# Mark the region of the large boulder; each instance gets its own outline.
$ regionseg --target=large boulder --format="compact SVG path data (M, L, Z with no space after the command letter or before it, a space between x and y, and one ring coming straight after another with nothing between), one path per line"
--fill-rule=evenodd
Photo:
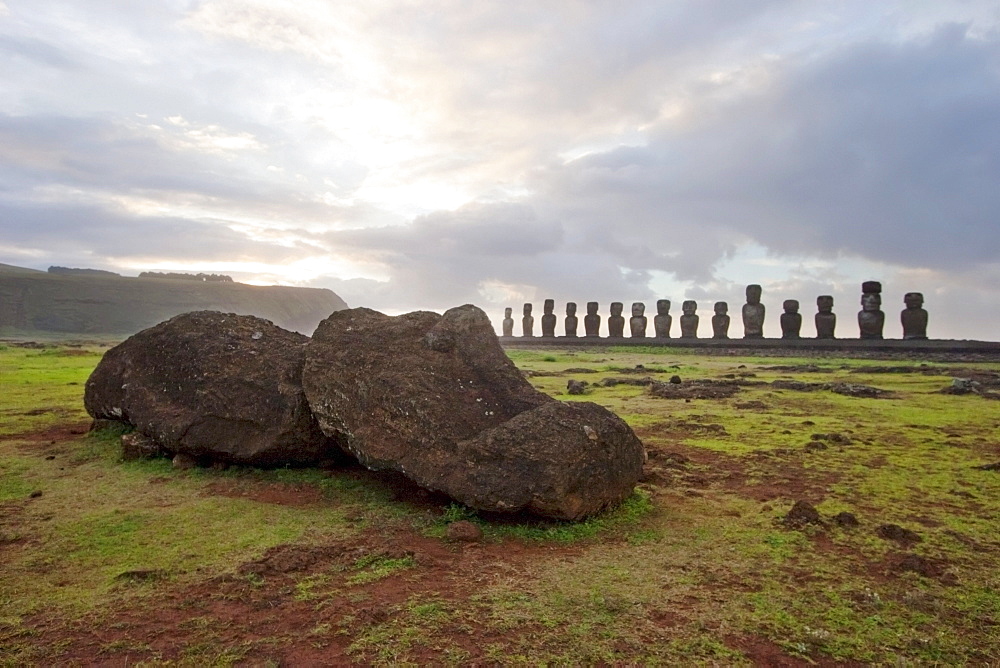
M312 415L300 384L307 336L281 329L270 322L256 317L208 311L185 313L138 333L108 351L89 378L85 390L85 408L93 418L116 420L132 426L169 454L185 454L197 459L267 466L306 464L337 457L341 453L334 439L323 434Z
M577 519L628 497L639 476L645 453L642 445L626 424L604 408L593 404L562 404L532 388L505 354L486 315L479 308L467 304L444 313L415 312L393 318L362 307L336 312L321 323L307 346L302 386L323 432L343 439L343 446L369 468L399 471L423 487L445 493L472 507L493 511L529 510L548 517Z
M570 520L580 520L628 497L640 476L645 457L644 447L626 423L604 407L588 402L562 402L554 401L522 413L500 425L459 443L437 474L440 488L472 507L498 511L528 511L541 516Z

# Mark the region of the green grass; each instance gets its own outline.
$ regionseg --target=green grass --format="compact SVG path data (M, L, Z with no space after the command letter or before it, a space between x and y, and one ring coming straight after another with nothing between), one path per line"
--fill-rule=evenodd
M670 349L518 350L509 353L520 368L543 373L529 381L563 401L568 377L598 382L640 364L655 378L676 373L686 380L752 372L752 381L862 382L895 392L894 398L876 400L748 386L730 400L665 400L635 386L597 387L577 399L597 402L615 411L638 431L651 454L646 478L625 502L582 523L483 516L459 504L412 503L397 499L392 482L363 472L286 469L173 470L168 460L120 462L117 433L67 434L68 426L83 427L82 387L100 352L5 347L0 356L0 666L63 664L71 648L96 662L159 665L279 665L305 647L365 664L526 665L661 664L740 665L754 662L749 646L814 662L842 661L881 665L988 665L1000 662L1000 579L994 566L999 558L1000 474L972 467L999 460L1000 402L937 393L951 381L949 375L852 373L852 369L890 364L840 359L702 357ZM240 576L239 566L278 546L345 546L332 558L285 573ZM780 520L799 498L814 503L828 525L793 531ZM166 640L131 624L163 606L177 610L176 635ZM444 539L448 523L474 521L485 534L480 545L451 544ZM907 547L875 535L877 525L893 522L918 533L922 540ZM941 567L937 577L892 569L908 553ZM813 434L842 433L850 442L808 450ZM847 530L828 522L839 512L855 513L861 526ZM85 653L88 628L101 629L100 655ZM817 363L831 372L822 374L764 368ZM120 579L128 571L155 571L155 579ZM255 626L247 620L267 609L269 623ZM1000 364L958 364L996 372ZM32 436L53 428L62 430L57 438ZM301 493L295 504L269 501ZM566 374L570 368L593 368L597 373Z
M513 522L505 522L496 518L490 520L484 519L474 510L457 503L450 504L441 516L431 523L423 532L430 537L443 537L448 523L463 520L473 522L481 528L487 540L500 541L507 539L541 542L570 543L592 539L598 536L626 538L636 535L645 535L642 526L643 520L655 510L647 492L637 490L620 504L597 515L578 522L570 522L540 519L530 519Z
M103 353L94 349L68 348L51 348L39 350L0 346L0 437L41 429L70 421L87 419L81 400L84 383Z
M412 556L396 557L388 557L380 555L367 555L358 559L353 566L356 573L347 578L347 584L352 585L366 584L380 580L407 569L412 568L417 564Z

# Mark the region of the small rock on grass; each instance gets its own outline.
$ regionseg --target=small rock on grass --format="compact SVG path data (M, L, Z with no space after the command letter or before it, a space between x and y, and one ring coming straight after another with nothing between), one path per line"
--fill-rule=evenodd
M927 578L934 578L946 585L953 586L958 585L958 578L947 570L947 563L939 559L928 558L917 554L909 553L890 558L889 570L896 573L911 572Z
M482 531L478 525L466 520L461 520L449 524L446 529L446 536L448 540L458 542L477 542L481 540L483 536Z
M892 540L901 543L914 543L923 541L921 536L911 530L907 529L895 524L883 524L876 528L875 533L880 537L887 540Z
M783 520L787 527L801 528L807 525L822 525L823 523L819 513L812 504L805 501L799 500L794 504L792 508L786 515Z
M852 513L846 511L837 514L832 519L833 523L842 528L853 528L859 526L859 522L856 516Z

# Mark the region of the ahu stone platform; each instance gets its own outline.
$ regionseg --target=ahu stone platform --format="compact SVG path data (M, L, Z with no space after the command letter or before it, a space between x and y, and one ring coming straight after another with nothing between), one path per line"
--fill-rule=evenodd
M800 352L802 356L808 356L810 352L841 353L846 356L861 355L867 352L925 354L929 355L950 354L967 354L980 356L984 359L1000 359L1000 342L931 339L919 340L889 339L872 340L860 339L806 339L764 338L744 339L625 337L522 337L505 336L498 339L504 348L554 348L661 347L680 349L694 349L711 353L728 354L751 354L755 352L779 351Z

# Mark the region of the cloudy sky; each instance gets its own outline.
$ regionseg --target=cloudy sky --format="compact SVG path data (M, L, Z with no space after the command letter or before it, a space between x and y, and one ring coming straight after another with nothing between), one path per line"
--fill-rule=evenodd
M548 299L581 302L644 301L651 313L657 298L698 300L706 336L713 301L726 300L737 314L748 282L763 284L767 335L777 336L782 299L800 299L809 337L817 294L835 295L841 337L856 336L861 281L882 280L887 337L899 338L903 293L924 292L932 337L998 340L1000 315L1000 5L994 0L807 1L773 0L604 1L324 0L0 0L0 262L41 269L54 265L101 268L132 276L143 270L223 272L245 282L329 287L350 303L394 313L476 303L499 322L503 307Z

